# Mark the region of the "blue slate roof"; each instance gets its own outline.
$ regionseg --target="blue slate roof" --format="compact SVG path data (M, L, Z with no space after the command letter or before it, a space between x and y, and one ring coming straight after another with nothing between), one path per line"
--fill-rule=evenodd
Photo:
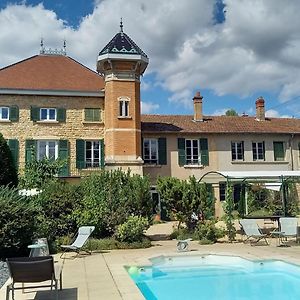
M146 58L147 58L147 56L126 33L123 32L123 26L121 26L121 29L103 49L99 52L99 56L105 54L111 53L112 54L127 54L140 55Z

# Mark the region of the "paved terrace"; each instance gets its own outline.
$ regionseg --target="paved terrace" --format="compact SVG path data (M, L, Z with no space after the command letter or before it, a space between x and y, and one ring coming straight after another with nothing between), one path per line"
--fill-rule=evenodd
M176 252L176 241L157 241L153 242L153 247L147 249L129 250L117 250L107 251L80 256L75 259L66 259L58 263L64 263L63 272L63 289L60 293L60 299L67 300L96 300L100 299L113 300L142 300L144 298L129 276L124 269L124 265L149 265L149 258L161 255L195 255L210 254L235 255L250 259L278 259L283 260L300 265L300 246L294 244L290 247L277 247L277 239L268 239L271 244L268 246L251 246L247 244L239 243L219 243L212 245L200 245L196 242L190 242L190 252L180 253ZM16 292L16 300L26 299L45 300L55 299L55 294L44 290L32 292L28 290L23 295L21 291ZM157 225L149 231L153 234L157 234L169 230L166 224ZM5 299L6 284L0 291L0 299ZM72 257L71 253L66 257Z

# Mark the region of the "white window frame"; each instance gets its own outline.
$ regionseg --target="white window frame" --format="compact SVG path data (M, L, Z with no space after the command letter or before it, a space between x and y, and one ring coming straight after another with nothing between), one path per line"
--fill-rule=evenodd
M129 107L130 99L127 97L121 97L117 100L119 100L119 117L124 118L126 118L130 116Z
M53 121L57 121L57 109L55 108L40 108L40 120L43 121L49 121L49 122ZM50 110L54 110L55 112L55 117L54 119L50 119ZM46 115L46 119L43 119L42 116L42 110L46 110L47 114Z
M85 153L84 151L85 159L85 167L88 168L100 168L101 164L101 144L99 140L85 140ZM98 159L94 157L94 143L98 143L99 147L99 153L98 162L95 162L95 159ZM91 158L87 158L87 142L90 142L91 144ZM92 160L88 162L87 163L87 159Z
M265 159L265 151L264 142L262 141L258 142L254 141L252 143L252 147L253 161L264 161ZM262 152L260 154L259 150L260 148ZM261 146L259 149L259 144L261 144ZM256 159L255 160L254 155L256 155ZM262 155L262 157L261 158L258 156Z
M10 116L10 114L9 107L5 106L1 106L0 109L0 120L7 121L9 120ZM7 109L8 113L7 114L7 118L3 118L3 109Z
M201 158L200 147L200 143L199 139L186 139L185 142L185 146L186 164L189 165L201 165ZM194 151L194 142L195 140L197 144L196 147L197 151L197 155L198 157L196 158L193 149ZM190 148L191 150L191 158L188 158L187 149ZM188 142L190 142L191 143L191 147L188 147Z
M49 160L49 143L51 142L55 142L55 155L54 159L58 159L58 141L54 140L38 140L37 143L37 160L42 160L44 157L40 157L41 152L40 149L41 143L46 143L46 153L45 157L48 158Z
M231 141L231 157L232 161L244 161L244 142L242 141ZM242 158L238 158L238 144L241 144L241 148L242 154L241 152ZM235 159L233 158L233 154L235 155ZM234 144L234 148L233 150L233 146ZM234 154L233 152L234 149Z
M145 138L143 141L143 157L145 164L158 164L159 159L158 146L158 139L156 138ZM147 140L149 143L149 158L145 158L145 146ZM152 152L152 148L151 146L152 142L155 146L155 151L154 155ZM156 157L156 159L152 159L152 155Z

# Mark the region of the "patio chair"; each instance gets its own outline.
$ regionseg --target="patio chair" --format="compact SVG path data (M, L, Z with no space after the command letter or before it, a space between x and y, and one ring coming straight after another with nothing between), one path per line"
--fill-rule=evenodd
M9 300L10 292L12 290L12 299L14 300L15 296L14 294L15 290L20 290L36 288L50 287L52 291L54 287L56 294L56 299L58 299L58 283L59 281L60 291L62 288L62 268L57 264L54 268L54 261L52 256L43 256L41 257L30 257L8 258L6 260L9 272L12 279L12 283L7 286L6 296L6 300ZM23 283L37 283L45 281L50 281L50 284L45 284L32 286L32 285L25 287ZM22 286L15 287L15 283L22 283Z
M279 239L279 245L286 245L287 240L290 236L290 238L295 237L296 239L296 243L298 240L298 218L294 217L281 217L279 220L280 227L281 228L270 233L273 235L277 235Z
M262 233L260 228L258 226L255 219L243 219L239 222L244 232L247 237L244 241L245 242L249 240L251 245L257 244L260 240L262 240L267 244L265 245L269 245L269 244L266 238L267 235ZM253 239L255 240L250 240Z
M62 247L64 250L61 255L60 257L62 258L66 251L68 251L68 250L76 252L76 256L74 258L78 255L81 250L86 252L87 253L91 254L91 252L87 250L82 250L82 248L85 244L93 231L94 231L95 227L93 226L83 226L79 228L79 229L75 239L70 245L61 245L61 249Z

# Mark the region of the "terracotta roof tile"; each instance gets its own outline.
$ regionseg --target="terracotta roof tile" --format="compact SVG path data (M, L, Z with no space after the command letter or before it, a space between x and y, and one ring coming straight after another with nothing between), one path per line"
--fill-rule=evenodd
M59 55L37 55L1 69L0 70L0 89L14 89L37 90L50 90L71 91L98 92L104 88L104 81L102 77L95 72L89 69L73 59L67 56Z
M205 116L203 122L193 122L193 115L142 115L142 132L155 132L178 133L280 133L289 134L293 133L300 134L300 119L288 118L268 118L264 121L257 121L255 117L233 116Z

